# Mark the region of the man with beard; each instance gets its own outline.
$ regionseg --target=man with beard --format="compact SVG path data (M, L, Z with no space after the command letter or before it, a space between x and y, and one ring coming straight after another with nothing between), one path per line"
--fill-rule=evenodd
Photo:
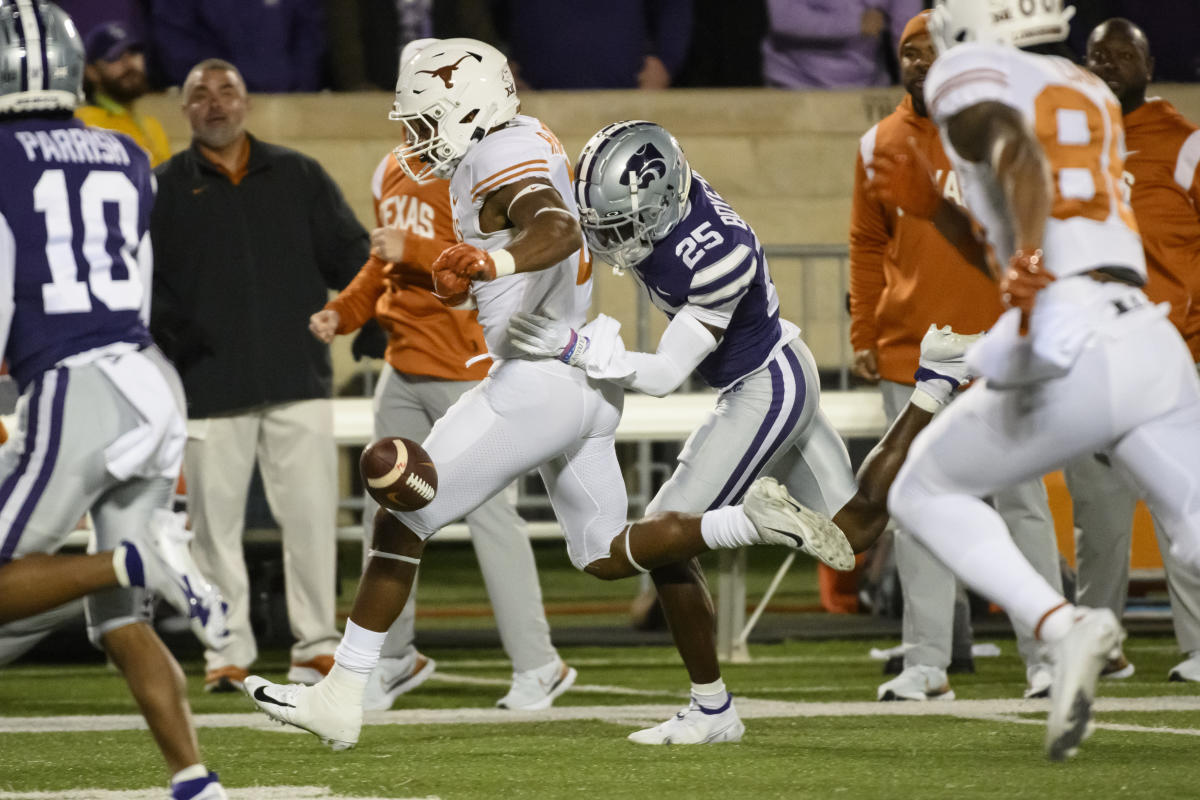
M1113 18L1094 28L1087 41L1086 66L1112 90L1121 106L1125 135L1124 185L1139 228L1148 270L1145 292L1151 301L1171 303L1169 318L1188 344L1191 360L1200 363L1200 172L1200 127L1182 116L1167 100L1145 95L1155 64L1145 32L1127 19ZM1137 494L1104 459L1088 455L1063 470L1074 504L1079 603L1095 607L1106 607L1119 615L1124 610L1128 588L1132 526ZM1173 558L1160 524L1155 527L1164 563L1177 642L1186 658L1167 673L1170 680L1200 682L1200 577ZM1104 678L1132 677L1134 668L1123 655L1101 672Z
M142 41L122 22L109 22L91 31L86 40L85 92L89 104L77 110L77 115L86 125L118 131L128 135L149 154L152 167L170 158L171 152L165 132L156 118L136 112L133 104L149 90Z
M1003 309L994 285L984 272L965 268L986 257L962 205L960 177L954 172L925 106L924 83L936 55L927 26L928 10L909 20L900 39L898 53L901 75L907 94L896 110L862 136L857 163L850 235L851 340L855 349L854 374L880 386L889 423L902 411L912 392L920 342L930 324L949 325L959 333L977 333L993 325ZM877 687L878 700L953 700L947 671L972 671L969 607L954 575L907 530L898 530L895 539L895 554L903 595L903 653L894 669L899 675ZM1051 585L1061 589L1053 527L1044 486L1035 478L998 491L991 499L1020 550ZM1018 629L1018 646L1027 668L1027 694L1041 696L1048 689L1051 674L1031 631Z

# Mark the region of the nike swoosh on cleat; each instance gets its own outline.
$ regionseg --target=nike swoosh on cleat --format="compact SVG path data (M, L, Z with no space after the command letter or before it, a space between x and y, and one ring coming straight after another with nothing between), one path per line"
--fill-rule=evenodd
M265 692L265 687L259 686L261 687L256 688L253 694L253 698L259 701L285 707L296 708L293 704L286 703L278 700L272 697Z
M804 547L805 543L803 539L793 533L765 526L769 530L794 540L800 547Z

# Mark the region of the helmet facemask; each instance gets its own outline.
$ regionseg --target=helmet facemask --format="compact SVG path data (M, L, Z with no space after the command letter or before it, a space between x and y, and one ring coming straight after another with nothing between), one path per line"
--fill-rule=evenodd
M432 42L401 65L394 106L388 118L405 125L405 142L393 151L406 173L418 182L450 178L467 151L493 128L508 122L516 115L519 105L512 76L504 56L490 45L470 39L449 39ZM422 169L413 169L418 162L425 164Z
M581 154L575 188L583 232L591 252L621 272L645 260L651 253L655 243L668 236L684 215L691 179L691 171L681 149L668 132L653 123L631 120L607 126L591 138Z

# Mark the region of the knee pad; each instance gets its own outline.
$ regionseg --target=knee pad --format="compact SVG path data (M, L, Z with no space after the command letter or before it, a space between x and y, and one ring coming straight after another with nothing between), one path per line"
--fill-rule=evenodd
M90 594L84 600L85 615L89 640L96 649L103 649L102 637L112 630L139 622L150 622L152 617L150 596L144 589L137 587L107 589Z

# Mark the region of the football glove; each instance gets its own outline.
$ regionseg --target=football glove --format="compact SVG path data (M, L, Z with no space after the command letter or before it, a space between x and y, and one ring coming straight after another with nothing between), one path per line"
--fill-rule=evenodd
M463 296L469 289L472 280L490 281L496 279L496 269L491 255L485 250L465 242L460 242L445 249L435 260L431 268L433 275L434 293L441 298L450 298Z
M562 321L534 313L518 312L509 321L508 332L512 345L533 358L554 358L576 367L584 367L590 340Z
M1008 268L1000 282L1001 297L1006 308L1020 308L1023 320L1027 321L1033 307L1036 294L1055 280L1055 276L1045 269L1042 250L1016 250L1010 259Z

